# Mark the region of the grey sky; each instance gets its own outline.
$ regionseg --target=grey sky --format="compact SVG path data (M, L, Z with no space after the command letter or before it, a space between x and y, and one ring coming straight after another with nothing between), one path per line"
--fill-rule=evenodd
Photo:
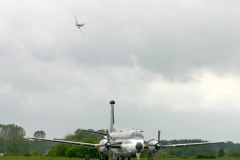
M56 137L60 138L69 133L73 133L78 128L91 128L96 130L109 127L110 100L114 99L116 103L116 123L119 128L137 128L145 131L146 140L156 138L158 128L162 131L161 139L180 139L227 140L240 144L240 130L238 126L240 121L240 77L239 66L240 56L239 52L240 32L240 1L153 1L123 1L119 2L107 1L56 1L14 1L0 1L0 123L5 124L13 123L22 126L30 137L37 130L44 130L49 138ZM86 35L82 35L75 25L74 14L76 14L79 23L87 23L82 30Z

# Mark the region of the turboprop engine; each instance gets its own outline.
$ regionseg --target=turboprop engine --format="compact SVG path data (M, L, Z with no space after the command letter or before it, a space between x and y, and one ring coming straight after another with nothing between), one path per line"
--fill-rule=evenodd
M160 137L160 129L158 132L158 140L150 140L147 145L148 147L148 152L152 154L153 153L159 152L158 151L160 148L161 150Z
M111 152L110 148L121 148L121 146L122 142L119 142L111 144L110 140L110 136L108 132L108 130L106 130L107 139L102 139L99 144L100 145L95 146L100 149L98 150L101 152L107 152L108 150L108 154L110 157L110 152Z
M99 144L100 145L102 146L100 148L99 146L99 151L103 153L107 152L108 150L108 148L106 146L107 141L108 143L107 139L102 139Z
M157 140L150 140L148 143L148 152L151 153L155 153L159 150L160 146L160 145Z

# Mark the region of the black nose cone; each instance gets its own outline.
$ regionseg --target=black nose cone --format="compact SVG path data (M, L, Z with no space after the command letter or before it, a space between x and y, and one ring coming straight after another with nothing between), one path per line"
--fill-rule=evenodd
M141 151L143 148L143 144L140 142L139 141L136 145L136 149L139 151Z
M109 104L115 104L115 101L113 100L109 102L111 103Z

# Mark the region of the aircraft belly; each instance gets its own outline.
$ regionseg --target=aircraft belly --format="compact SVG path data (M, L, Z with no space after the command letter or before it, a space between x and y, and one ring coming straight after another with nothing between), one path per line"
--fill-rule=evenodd
M128 141L124 140L118 140L114 142L122 142L124 143L120 146L123 148L112 148L112 151L116 154L122 156L131 156L132 154L131 150L130 152L128 145L129 147Z
M132 154L132 153L126 150L120 149L112 149L115 154L122 156L131 156Z

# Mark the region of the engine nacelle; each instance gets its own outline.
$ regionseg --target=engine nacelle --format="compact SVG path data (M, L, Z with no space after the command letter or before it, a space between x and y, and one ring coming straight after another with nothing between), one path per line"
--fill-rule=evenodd
M150 140L148 143L148 152L151 153L156 153L158 150L158 148L156 147L158 143L158 141L154 140Z
M100 148L99 146L99 151L103 153L104 153L109 150L108 149L106 146L101 146ZM106 139L102 139L99 144L100 145L105 145L108 141Z

